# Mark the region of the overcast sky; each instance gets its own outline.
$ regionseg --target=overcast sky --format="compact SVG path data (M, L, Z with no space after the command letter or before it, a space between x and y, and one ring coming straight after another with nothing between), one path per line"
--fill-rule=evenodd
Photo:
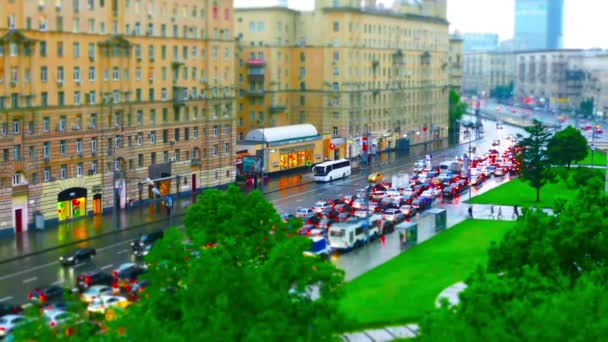
M448 0L448 19L451 23L450 31L458 30L462 32L489 32L498 33L502 41L513 37L514 15L514 0ZM607 21L606 16L608 12L608 0L565 0L564 33L564 48L589 48L596 47L608 49L608 35L604 34L603 24ZM268 6L277 5L280 0L235 0L235 7L258 6ZM311 10L314 6L314 0L289 0L289 7L304 10ZM388 6L392 4L392 0L379 1Z

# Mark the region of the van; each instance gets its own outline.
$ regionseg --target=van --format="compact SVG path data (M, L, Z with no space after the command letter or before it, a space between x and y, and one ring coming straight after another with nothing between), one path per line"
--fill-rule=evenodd
M328 233L329 244L332 249L340 251L347 251L357 247L362 246L368 241L364 225L365 220L363 219L355 222L351 221L343 223L337 223L331 226Z

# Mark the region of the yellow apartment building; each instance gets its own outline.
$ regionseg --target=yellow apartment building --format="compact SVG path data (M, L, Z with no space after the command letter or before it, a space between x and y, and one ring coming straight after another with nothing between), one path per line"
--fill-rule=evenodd
M235 175L236 110L234 19L232 0L0 0L0 159L0 230L20 232L33 225L35 216L48 221L62 221L99 213L117 206L121 208L153 198L152 188L157 187L162 195L193 192L203 188L220 186L234 181Z
M236 77L240 94L237 111L237 128L239 144L248 145L247 136L251 130L308 123L313 125L325 139L323 158L335 159L360 155L362 148L362 136L369 135L372 152L394 148L399 140L407 137L413 145L447 138L449 80L448 65L450 39L445 14L446 2L442 0L422 1L418 6L406 1L397 1L393 9L384 9L377 6L374 1L366 1L364 7L357 0L317 0L315 10L310 12L297 11L282 7L236 9L237 62Z

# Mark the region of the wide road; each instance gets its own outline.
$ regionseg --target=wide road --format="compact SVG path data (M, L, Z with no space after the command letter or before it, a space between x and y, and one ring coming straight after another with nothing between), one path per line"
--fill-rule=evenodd
M75 248L71 246L65 250L58 250L10 262L0 265L0 302L24 303L31 289L56 284L72 288L76 275L92 270L100 269L110 272L123 262L133 261L128 243L143 231L135 231L125 231L88 242L83 242L81 246L91 246L97 248L97 255L93 261L74 267L63 268L58 263L59 256ZM310 207L316 200L334 198L341 194L351 194L364 187L369 170L361 170L345 180L336 181L331 184L310 183L298 187L267 194L266 198L272 202L280 213L294 212L298 207ZM348 280L397 255L399 250L396 234L387 237L387 242L384 247L377 241L361 249L342 255L334 260L347 274ZM490 148L493 140L499 139L522 132L522 130L505 125L503 130L496 130L494 122L484 122L486 136L473 144L479 152L485 152ZM388 180L396 172L411 172L415 161L411 159L377 167L373 166L373 171L383 172ZM448 210L448 226L465 218L466 207L462 203L455 202L443 204ZM433 162L438 163L464 154L467 149L467 143L442 151L433 153ZM474 194L485 191L501 183L505 179L489 180L479 189L473 190ZM166 226L166 221L147 226L144 231L151 231ZM469 198L466 192L461 195L462 199ZM180 218L175 218L174 223L181 224ZM443 205L437 201L436 205ZM302 177L311 177L309 174Z

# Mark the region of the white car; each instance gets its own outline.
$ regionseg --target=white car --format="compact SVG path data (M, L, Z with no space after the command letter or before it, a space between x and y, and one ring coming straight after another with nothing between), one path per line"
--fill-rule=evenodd
M112 294L112 289L110 286L102 285L95 285L90 287L89 287L85 292L81 294L81 300L87 303L90 303L96 299L101 297L103 295L107 295Z
M356 209L364 208L365 206L365 201L361 199L357 199L353 202L352 207Z
M415 209L410 205L404 205L399 208L399 209L406 217L410 217L414 215Z
M299 208L295 214L295 218L296 217L300 218L305 217L314 212L312 211L314 210L307 208Z
M330 204L328 202L322 201L318 201L313 205L312 210L315 212L319 213L326 209L326 208L330 207Z
M399 209L388 209L383 213L382 218L387 221L394 222L400 220L400 216L402 218L403 216L401 215L403 215Z
M53 309L51 310L45 310L43 314L44 320L53 328L78 318L78 315L74 313L62 310Z
M386 191L385 196L388 197L394 197L401 196L401 191L395 188L390 188Z
M130 305L130 303L128 299L122 296L106 295L102 295L101 297L90 303L86 310L90 313L98 313L105 314L106 310L112 307L120 307L124 308Z
M11 333L17 327L28 322L27 318L21 315L14 315L10 314L12 315L7 315L0 317L0 338L3 338Z

